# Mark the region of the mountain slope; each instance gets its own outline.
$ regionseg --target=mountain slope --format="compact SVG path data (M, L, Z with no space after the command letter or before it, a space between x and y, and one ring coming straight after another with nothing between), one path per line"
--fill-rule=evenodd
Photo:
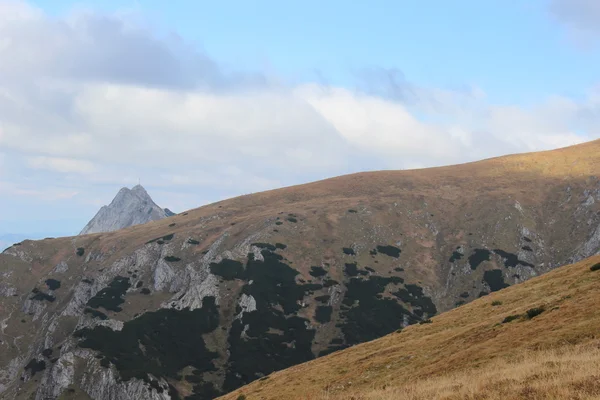
M166 218L175 214L167 209L163 209L156 205L144 188L140 185L137 185L131 189L122 188L113 200L108 206L103 206L94 217L88 223L81 232L80 235L95 233L116 231L128 227Z
M598 398L600 391L597 375L600 358L600 312L597 307L600 290L600 257L596 256L572 265L562 267L545 275L503 290L432 318L431 323L410 326L401 331L271 375L224 397L223 400L236 399L243 393L248 400L325 398L332 399L364 399L503 398Z
M64 393L96 399L175 398L210 399L274 372L394 332L463 303L600 252L600 140L556 151L510 156L449 167L407 171L385 171L356 174L222 201L162 220L113 232L32 242L26 241L0 254L0 392L11 398L54 398Z

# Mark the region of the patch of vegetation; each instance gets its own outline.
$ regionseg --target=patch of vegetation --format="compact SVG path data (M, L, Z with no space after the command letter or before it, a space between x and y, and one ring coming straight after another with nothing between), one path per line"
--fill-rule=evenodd
M460 300L455 303L455 307L457 307L465 304L467 303L463 300Z
M323 303L327 303L329 301L330 297L330 295L321 295L323 296L319 296L315 297L315 300Z
M372 268L368 267L365 267L365 271L366 270L373 273L377 272Z
M315 331L308 328L310 325L308 320L297 315L304 297L312 291L323 287L321 285L296 283L296 276L300 273L283 262L283 257L267 249L261 251L264 260L248 259L242 278L247 281L253 280L252 284L246 284L242 289L242 293L254 297L257 310L244 313L241 319L235 320L231 326L228 339L230 356L224 384L224 391L230 391L272 372L313 359L312 347Z
M503 321L502 320L503 325L505 323L509 323L520 318L522 316L520 315L512 315L505 317Z
M413 284L407 284L405 287L392 294L399 298L404 302L411 305L413 308L413 313L419 317L421 317L425 314L432 316L437 313L437 309L430 297L424 295L423 290L420 286Z
M460 294L460 297L463 298L467 298L471 295L467 292L464 292Z
M181 261L181 258L174 256L169 256L171 255L163 257L165 258L163 259L168 262L177 262Z
M496 300L492 302L491 305L494 306L499 306L503 304L502 301Z
M355 251L351 248L345 247L342 249L344 254L349 255L356 255Z
M387 255L394 258L399 258L401 251L400 249L394 246L388 245L385 246L379 245L376 248L377 252Z
M276 243L275 246L278 249L285 250L287 247L287 245L280 243Z
M515 267L518 265L528 266L529 267L534 268L534 265L525 261L518 259L518 256L514 254L498 249L493 249L494 253L498 255L504 259L504 265L507 267Z
M210 263L210 269L213 274L221 277L226 280L242 279L241 278L244 272L243 264L237 261L228 259L224 259L217 263Z
M600 263L595 263L597 264L592 265L590 268L591 271L596 271L600 270Z
M453 251L453 252L450 258L449 257L449 262L452 263L459 260L463 258L464 255L461 253L457 251Z
M526 246L522 246L522 250L528 251L532 252L533 250L530 246L524 245Z
M489 295L489 292L483 291L482 291L478 294L478 298L479 298Z
M77 256L81 256L80 257L84 255L85 251L85 249L81 247L77 248L76 252Z
M108 319L107 315L97 310L91 309L93 308L86 307L84 310L84 314L89 314L93 317L91 318L98 318L102 320L106 320Z
M125 322L122 330L118 332L103 326L98 326L92 329L85 328L75 332L74 336L81 339L79 346L97 351L103 357L104 365L111 362L119 372L120 378L125 381L136 378L151 382L150 374L158 378L180 379L178 371L189 366L203 372L215 370L213 361L219 354L208 350L202 336L215 330L219 324L219 314L214 297L205 297L201 308L193 310L161 309L157 311L145 313L135 319Z
M317 278L320 277L327 275L327 271L322 267L318 266L312 266L310 272L308 273L312 276Z
M39 361L35 359L31 359L25 367L25 370L29 372L32 377L38 372L44 371L46 368L46 364L44 360Z
M287 221L294 223L297 223L297 218L293 217L289 217L288 216Z
M503 276L502 271L498 269L490 270L484 272L484 280L489 286L491 291L494 292L510 286L504 280Z
M142 288L144 289L141 289L140 293L146 295L152 294L151 293L150 289L146 288Z
M211 400L219 397L224 394L220 390L216 389L212 383L208 382L203 382L193 386L193 394L186 397L185 400Z
M237 398L236 400L246 400L246 396L244 394L240 394Z
M195 245L199 245L200 243L200 241L189 238L187 242L188 244Z
M85 278L83 279L82 280L83 283L91 284L94 283L89 279Z
M340 283L335 280L331 279L326 279L323 281L323 285L325 288L337 285Z
M168 234L168 235L158 238L153 239L146 242L146 244L150 244L156 242L160 242L157 244L162 244L166 241L169 241L173 239L174 238L174 234Z
M61 287L61 283L59 280L53 279L47 279L45 282L49 290L56 290L60 288Z
M403 272L404 270L403 268L397 267L393 269L395 270L393 271L399 272Z
M430 319L425 319L427 320L423 320L418 323L420 324L428 324L434 322Z
M532 319L537 316L541 314L545 311L545 308L543 307L534 307L536 308L532 308L526 311L526 314L528 319Z
M31 291L34 295L29 299L37 301L43 301L54 302L56 299L56 297L48 294L41 291L37 288L35 288Z
M101 290L87 302L87 306L96 309L101 307L107 310L118 312L122 311L122 309L119 305L125 302L123 297L126 292L131 286L129 278L120 276L116 276L110 284L105 288Z
M377 296L384 292L388 284L401 284L401 279L397 277L389 277L371 276L367 279L352 278L347 284L347 289L343 302L346 307L339 315L345 320L340 326L347 345L357 344L374 339L395 331L401 327L405 317L412 323L417 322L418 318L393 299L387 298L378 298Z
M276 221L275 224L277 225L281 225L284 223L280 221Z
M350 277L359 275L358 274L358 270L357 263L346 263L344 269L345 274Z
M348 212L351 213L357 213L357 210L351 209L349 209Z
M326 323L330 321L331 320L331 316L333 309L331 306L318 306L316 309L315 316L315 320L320 323Z
M176 226L176 223L173 223L169 224L169 227L173 227Z
M531 239L527 237L523 237L523 241L524 240L527 242L531 243L533 241Z
M469 264L472 270L475 270L479 265L485 261L491 261L491 253L489 250L485 249L474 249L473 253L468 257Z

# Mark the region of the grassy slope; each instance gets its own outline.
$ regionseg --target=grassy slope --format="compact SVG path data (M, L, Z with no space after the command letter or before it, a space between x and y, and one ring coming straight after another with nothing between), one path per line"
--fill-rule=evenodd
M241 393L248 399L392 399L469 398L473 399L518 398L600 398L599 368L600 356L598 349L600 334L600 271L590 271L590 266L600 262L599 255L573 265L562 267L547 274L492 294L433 318L432 323L411 326L398 333L272 374L269 378L257 381L222 398L236 400ZM545 311L531 320L525 316L528 309L544 306ZM519 319L506 323L501 322L509 315L522 315ZM502 302L493 307L492 302Z

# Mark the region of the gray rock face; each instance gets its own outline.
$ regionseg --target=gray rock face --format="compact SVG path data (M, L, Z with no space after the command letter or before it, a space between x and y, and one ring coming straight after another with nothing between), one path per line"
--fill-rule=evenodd
M121 189L111 203L107 206L103 206L92 220L85 226L80 235L95 233L116 231L128 227L162 219L174 215L170 210L160 208L152 199L141 185L137 185L131 189L125 188Z

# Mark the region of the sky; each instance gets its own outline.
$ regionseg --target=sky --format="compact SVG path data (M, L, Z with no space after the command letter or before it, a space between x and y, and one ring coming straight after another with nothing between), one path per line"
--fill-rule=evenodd
M600 138L600 3L596 0L532 0L525 2L463 0L383 1L358 2L309 0L133 1L0 0L0 234L39 237L77 234L102 205L108 204L120 188L141 183L159 205L180 212L226 198L365 170L406 169L453 164L506 154L551 149Z

